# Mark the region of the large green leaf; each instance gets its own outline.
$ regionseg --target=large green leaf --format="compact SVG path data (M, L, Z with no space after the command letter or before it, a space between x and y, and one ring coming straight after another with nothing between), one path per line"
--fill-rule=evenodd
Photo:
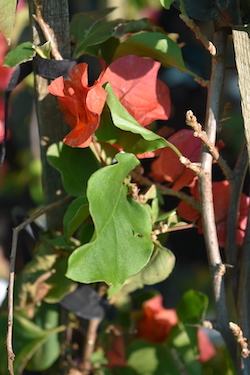
M33 58L36 54L36 52L34 48L32 43L28 41L29 42L26 42L22 43L13 49L14 50L9 51L5 58L4 62L4 66L12 67L12 68L18 65L19 64L33 59Z
M63 185L66 191L73 196L81 196L86 194L86 190L87 182L92 173L99 168L99 164L97 160L92 152L89 148L72 148L68 146L61 142L59 142L50 146L47 153L47 158L50 164L61 172Z
M153 250L153 245L151 241L151 219L147 208L138 202L131 198L127 197L128 190L128 186L124 184L124 180L130 171L136 167L139 163L134 155L125 153L116 155L117 164L105 167L94 173L89 180L87 192L90 207L90 211L95 227L95 233L91 242L76 249L69 258L68 270L66 276L76 281L87 283L99 281L104 281L108 284L115 285L120 285L130 276L140 271L149 260Z
M158 135L140 125L127 111L122 105L114 94L111 86L108 82L105 89L108 92L107 103L110 109L112 120L109 117L109 112L103 112L103 120L99 130L95 133L99 141L105 141L118 144L122 147L124 151L138 154L154 150L168 146L172 148L173 150L178 152L172 144Z
M199 78L196 74L187 69L185 65L180 47L170 38L166 35L162 33L156 32L149 33L143 33L131 36L122 43L118 47L114 56L114 60L129 54L132 54L143 57L148 57L156 59L161 62L164 67L174 67L178 69L183 72L187 72L197 78Z
M133 341L128 345L127 350L127 364L134 370L135 370L137 375L180 375L178 367L169 348L158 344L153 344L141 339L138 339Z
M10 40L13 27L15 18L15 14L16 10L17 0L1 0L0 5L0 33L2 33L7 39L10 44Z

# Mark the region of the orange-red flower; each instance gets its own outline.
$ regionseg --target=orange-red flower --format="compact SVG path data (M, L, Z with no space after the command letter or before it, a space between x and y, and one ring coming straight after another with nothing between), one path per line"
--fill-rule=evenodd
M215 220L219 245L224 248L226 244L226 223L228 207L229 203L230 187L228 181L224 180L219 182L212 182L213 199L215 216ZM236 235L236 241L237 245L242 245L244 239L247 222L248 212L249 207L250 203L250 197L247 197L243 192L241 195L239 211L238 216L238 223ZM189 205L185 201L181 201L178 206L178 215L185 220L192 222L198 221L198 229L200 233L203 233L201 220L200 219L200 212ZM191 196L197 201L199 201L198 183L198 179L196 178L194 183L190 190Z
M165 309L162 304L163 297L159 295L146 301L143 306L143 315L137 326L138 331L137 336L145 339L153 343L160 343L164 342L167 338L169 334L172 327L178 324L179 320L175 309ZM198 329L197 335L198 339L198 346L200 355L198 360L201 362L206 362L216 354L216 351L208 336L206 334L202 329Z
M62 76L53 81L48 88L50 93L58 97L58 102L66 121L72 128L71 132L66 135L63 141L68 145L74 147L87 147L91 142L93 133L97 130L100 122L100 118L106 99L106 93L104 89L97 80L92 87L88 87L87 63L81 63L72 68L68 79L64 80Z
M193 171L187 168L180 162L178 156L170 147L166 147L162 149L161 148L159 157L152 163L150 175L154 180L158 182L162 182L166 181L172 183L172 190L180 190L185 186L189 186L192 182L195 176ZM200 139L193 136L193 130L181 130L176 133L168 138L169 142L176 146L179 151L192 162L196 162L199 161L202 144Z

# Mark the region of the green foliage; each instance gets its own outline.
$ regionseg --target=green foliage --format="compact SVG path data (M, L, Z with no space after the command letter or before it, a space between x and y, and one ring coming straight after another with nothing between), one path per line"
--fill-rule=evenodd
M143 33L131 36L119 45L114 56L114 60L129 54L132 54L143 57L148 57L156 59L161 62L164 67L169 67L171 66L176 68L183 72L186 72L192 75L196 78L200 78L196 74L187 69L185 65L180 47L168 36L158 32L152 32L150 33Z
M81 149L77 148L72 148L68 146L61 142L52 145L48 150L47 157L50 164L61 172L63 185L68 194L75 196L81 196L86 195L86 190L87 182L92 173L99 168L99 164L92 151L88 148Z
M32 43L28 41L20 44L12 50L7 54L4 61L4 65L13 68L22 63L28 61L32 60L36 53Z
M1 0L0 7L0 31L7 39L10 43L10 40L14 24L15 18L15 13L17 4L17 0Z
M151 231L151 219L148 211L146 207L127 196L128 190L128 186L124 184L124 180L130 171L139 164L134 155L125 153L116 155L117 164L100 169L91 176L88 183L87 195L89 202L89 208L95 227L95 233L91 242L76 249L69 258L69 265L67 273L67 277L71 278L76 281L87 283L99 281L104 281L108 284L116 285L121 285L128 277L138 272L148 262L153 250L153 246L150 235Z
M60 352L60 347L58 339L58 333L66 329L62 326L58 326L58 321L59 317L58 313L57 306L44 304L39 310L40 318L40 324L39 321L39 317L37 314L37 323L28 318L20 312L15 312L14 325L14 335L13 340L14 346L14 350L16 354L14 365L15 374L21 375L25 367L33 371L41 371L51 366L59 356ZM0 367L1 375L7 375L7 356L5 346L5 336L7 320L7 315L0 315L0 328L1 345L0 343L1 356ZM42 326L45 324L48 325L46 329Z
M84 196L82 197L76 198L69 206L64 216L63 222L64 226L64 234L67 239L69 239L81 225L84 221L89 215L89 205L86 197Z
M169 349L158 344L153 344L141 339L137 339L127 346L127 362L130 367L135 371L136 375L180 375L179 370L173 358Z
M97 132L97 137L99 140L108 141L119 144L126 152L131 152L137 154L158 149L159 148L172 145L167 141L153 132L143 127L129 114L116 97L113 92L110 84L106 84L106 90L108 94L107 103L110 110L113 123L108 120L108 113L105 117L101 127Z

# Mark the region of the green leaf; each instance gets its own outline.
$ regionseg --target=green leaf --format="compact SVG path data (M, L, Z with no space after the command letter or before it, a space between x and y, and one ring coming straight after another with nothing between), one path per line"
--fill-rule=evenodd
M106 112L105 122L102 129L99 129L96 133L98 140L108 141L119 144L123 149L124 151L138 154L168 146L175 150L174 146L166 140L153 132L141 126L127 111L122 105L114 94L111 85L108 83L105 88L106 92L108 93L107 104L110 109L113 122L117 130L112 126L112 122L108 120ZM108 137L105 139L102 137Z
M170 9L170 7L174 0L159 0L162 6L166 9Z
M21 63L32 60L36 53L32 43L28 41L21 44L16 47L10 51L8 53L5 58L4 62L4 66L12 67L12 68L20 64Z
M153 344L141 339L138 339L133 341L128 345L127 350L127 362L128 366L135 370L137 375L181 375L170 350L167 346L163 346L159 344Z
M170 38L166 35L162 33L156 32L149 33L143 33L131 36L122 43L120 44L115 53L114 60L129 54L132 54L143 57L149 57L155 59L161 62L164 67L174 67L178 69L183 72L186 72L198 79L199 77L194 73L187 69L185 65L180 47Z
M166 248L160 247L156 247L152 256L150 260L146 265L140 272L133 276L127 279L122 287L119 291L119 293L130 293L140 288L142 288L146 285L153 285L162 281L166 279L171 273L174 267L175 263L175 256L171 251ZM111 287L109 291L109 297L117 291Z
M178 355L180 361L189 374L196 375L203 375L203 370L201 364L198 362L199 354L197 342L197 327L187 327L181 322L172 328L170 334L168 338L168 343L174 350Z
M7 39L9 44L10 44L10 40L15 19L15 15L17 3L17 0L1 0L0 5L0 33L2 33Z
M51 49L51 42L47 42L42 45L40 46L34 46L34 48L37 53L41 58L46 59L50 59Z
M204 319L208 305L208 298L204 293L193 290L188 290L182 297L182 298L177 307L177 311L179 318L182 322L187 323L200 324L201 320Z
M75 196L79 196L86 195L86 190L87 182L92 173L99 168L99 164L94 155L89 148L72 148L68 146L61 142L59 142L50 146L47 153L47 157L48 161L53 167L57 169L61 172L63 185L68 194Z
M89 214L89 205L86 197L84 196L82 197L76 198L68 207L63 219L64 233L64 234L68 240L82 224Z
M137 166L139 162L134 155L125 153L116 155L118 163L114 165L105 167L94 173L89 180L87 192L90 207L90 211L95 227L95 234L91 242L80 247L73 252L69 258L68 270L66 276L76 281L87 283L99 281L104 281L108 284L115 285L120 285L130 276L140 271L148 261L153 251L153 245L151 241L151 219L147 208L138 202L128 197L127 198L128 186L124 184L124 180L128 173Z

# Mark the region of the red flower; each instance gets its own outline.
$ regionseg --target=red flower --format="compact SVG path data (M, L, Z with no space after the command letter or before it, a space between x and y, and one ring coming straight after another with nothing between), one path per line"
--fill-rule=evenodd
M228 207L229 203L230 187L228 181L224 180L219 182L213 182L212 185L216 227L217 231L219 245L222 247L226 247L226 223ZM236 241L237 245L242 245L244 239L247 222L248 210L250 203L250 198L242 193L241 196L239 211L238 216L238 226L236 234ZM185 201L181 201L178 206L178 215L185 220L192 222L198 221L198 229L200 233L203 233L201 220L199 220L200 216L200 212L189 205ZM198 180L196 177L194 186L190 190L191 196L197 201L199 201Z
M137 326L138 331L137 336L145 339L153 343L160 343L164 342L167 338L169 334L172 327L178 324L179 320L175 309L165 309L162 305L163 297L159 295L146 301L143 306L143 315ZM203 362L207 361L215 355L216 351L208 336L206 334L202 329L198 329L198 345L200 356L199 361Z
M166 147L160 150L160 155L157 160L153 161L151 168L152 172L150 174L153 179L158 182L162 182L167 181L172 183L172 190L180 190L185 186L189 186L192 182L195 176L193 171L187 168L180 162L178 157L174 151L170 147ZM184 156L188 158L193 162L197 162L199 161L202 144L201 140L193 136L193 130L181 130L168 138L169 142L171 142Z
M160 67L160 63L150 59L147 59L133 55L127 55L111 63L104 73L101 79L102 84L108 82L110 83L115 94L125 108L143 127L158 119L168 119L171 111L171 105L169 91L168 87L161 81L157 77L158 71Z
M137 327L137 336L145 339L151 342L156 343L161 343L165 341L172 327L178 323L178 317L174 309L165 309L162 305L163 297L159 295L146 301L143 305L143 316L139 321Z
M66 135L63 141L68 145L74 147L87 147L91 142L93 133L97 130L100 120L100 116L104 106L107 94L98 81L91 87L88 87L87 64L82 63L72 68L68 79L64 80L63 77L59 77L52 82L48 88L50 93L58 97L59 106L62 111L66 121L73 129L70 133Z

